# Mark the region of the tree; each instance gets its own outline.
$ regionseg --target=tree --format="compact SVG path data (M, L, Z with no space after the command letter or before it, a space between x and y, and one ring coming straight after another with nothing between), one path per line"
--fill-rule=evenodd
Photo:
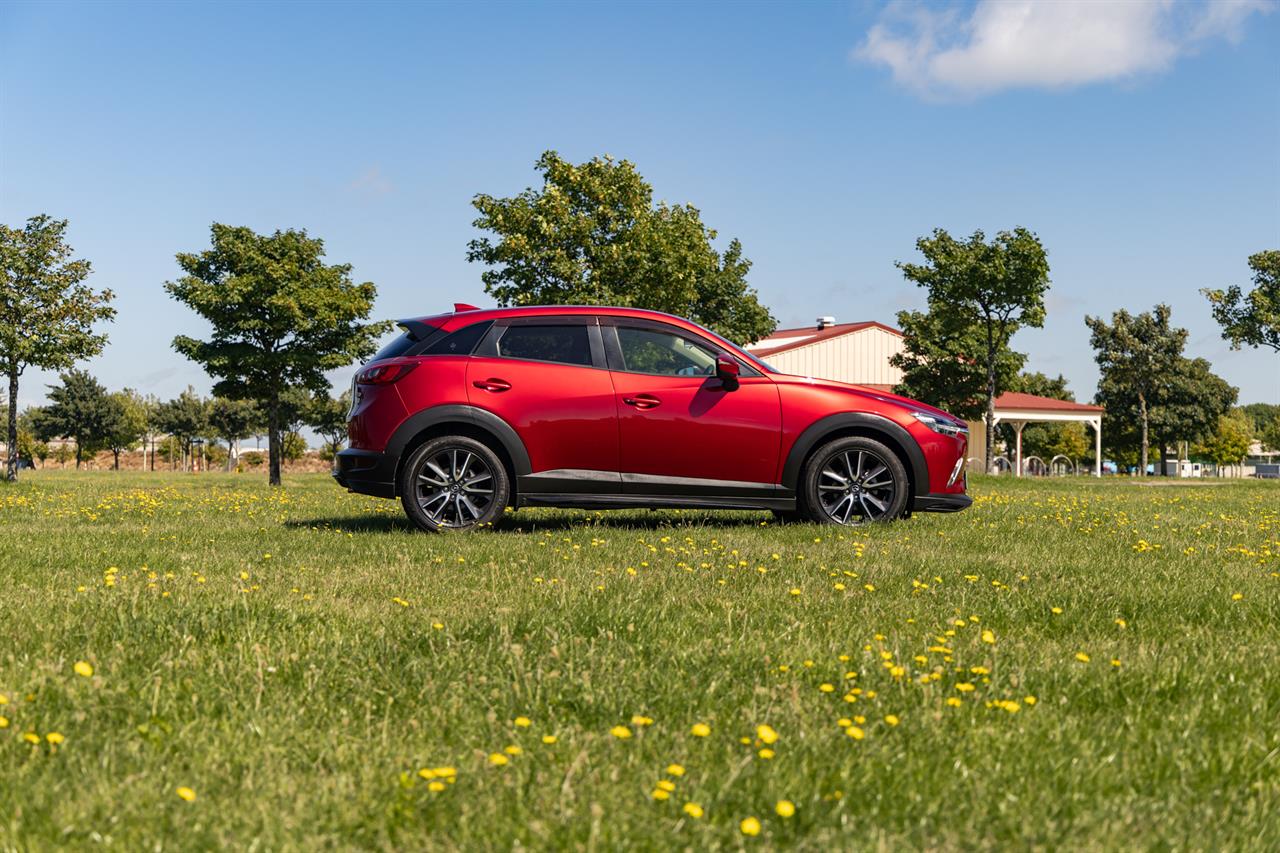
M478 194L472 201L479 214L474 226L497 235L470 240L466 259L489 267L481 276L487 293L503 305L570 304L629 306L663 311L693 319L731 340L745 344L769 335L777 323L745 280L750 267L738 240L731 240L722 255L711 246L717 233L702 223L699 210L690 205L654 204L652 188L629 161L598 157L577 166L565 160L554 151L546 151L535 164L544 185L507 199Z
M317 394L310 401L305 413L305 423L325 440L326 452L336 453L347 436L347 416L351 403L350 393L345 391L335 399L327 394Z
M1231 342L1232 349L1239 350L1243 344L1252 347L1267 346L1280 354L1280 250L1267 250L1249 256L1248 263L1253 272L1254 289L1245 295L1239 286L1231 286L1225 290L1205 289L1201 291L1210 302L1214 318L1222 327L1222 337Z
M102 443L113 453L113 470L119 470L120 453L136 446L146 433L148 426L148 410L146 400L137 392L127 388L121 391L109 395Z
M231 471L239 450L239 442L250 435L258 426L262 419L260 409L255 402L248 400L234 400L218 397L210 403L208 414L208 424L216 436L226 441L228 445L228 453L226 463L226 470Z
M180 335L172 342L177 351L202 365L216 380L213 392L226 398L255 400L263 407L268 427L269 483L280 485L281 437L281 391L289 386L302 386L318 393L329 390L324 373L372 355L378 338L390 327L386 322L364 323L372 309L377 290L371 282L352 283L349 264L325 265L323 241L308 237L305 231L278 231L266 237L247 228L213 224L211 249L197 254L179 254L176 259L186 275L164 287L176 299L190 307L212 324L212 336L207 342Z
M1076 422L1032 423L1023 428L1022 443L1024 457L1036 456L1048 464L1055 456L1063 455L1078 463L1090 450L1090 444L1083 424ZM1040 372L1019 374L1009 385L1010 390L1048 398L1075 402L1074 394L1068 389L1066 378L1060 374L1054 378ZM1014 440L1012 425L1001 424L1000 429L1006 446Z
M183 471L187 470L187 461L190 457L193 446L194 439L205 434L208 428L208 403L189 386L179 397L159 405L155 413L155 422L158 429L169 434L177 443L183 459ZM169 459L172 463L174 455L171 451Z
M43 440L58 438L71 438L76 444L75 459L77 469L81 467L85 452L92 453L103 447L112 415L112 404L105 387L85 371L73 369L60 375L61 384L48 386L50 403L42 409L35 421L38 436Z
M935 405L961 418L977 420L984 416L987 383L986 368L972 356L982 349L982 332L975 324L952 324L953 318L942 312L901 311L897 315L897 322L903 334L903 350L890 357L890 364L903 370L902 382L894 389L898 393ZM997 387L1002 389L1011 387L1026 359L1026 355L1004 349L997 359Z
M1242 410L1251 420L1254 434L1260 441L1264 449L1274 452L1280 451L1280 405L1260 403L1245 405Z
M1022 326L1041 328L1044 317L1044 296L1049 286L1049 267L1043 247L1035 234L1022 227L999 232L989 244L981 230L975 231L966 242L955 241L943 228L917 240L916 246L925 259L925 264L897 263L906 278L927 290L928 307L937 329L953 340L963 340L965 348L947 355L970 362L982 371L983 381L981 392L986 412L985 465L990 470L995 427L994 400L1003 389L1000 378L1008 373L1010 337ZM933 368L940 371L957 371L956 366L939 362Z
M114 296L109 289L96 292L83 283L92 269L88 261L70 258L74 250L64 242L67 220L55 220L44 214L30 218L21 230L0 225L0 367L8 377L7 446L13 448L17 443L17 407L20 376L28 366L51 370L69 369L76 361L98 354L104 346L108 336L92 332L95 323L114 318L115 310L108 305ZM9 482L17 479L17 455L10 451L5 477Z
M1139 471L1145 475L1148 462L1150 438L1150 405L1157 390L1163 384L1179 359L1188 334L1186 330L1171 328L1169 324L1171 313L1168 305L1156 305L1154 311L1134 316L1122 309L1113 314L1111 326L1101 318L1086 316L1085 322L1091 331L1090 341L1102 374L1097 402L1106 407L1113 419L1124 410L1125 397L1131 397L1136 403L1136 420L1139 430Z
M1214 432L1220 418L1228 413L1237 399L1238 389L1212 372L1210 363L1203 358L1189 359L1180 356L1158 387L1150 409L1151 432L1157 438L1160 454L1162 475L1168 475L1167 450L1181 442L1193 443L1201 441Z
M289 431L284 434L282 442L282 454L285 459L291 461L296 461L302 458L308 449L306 441L301 434L295 431Z
M1241 410L1237 409L1227 414L1220 415L1217 420L1216 428L1197 449L1200 453L1215 463L1220 469L1226 466L1240 464L1248 453L1253 439L1253 425L1248 416Z

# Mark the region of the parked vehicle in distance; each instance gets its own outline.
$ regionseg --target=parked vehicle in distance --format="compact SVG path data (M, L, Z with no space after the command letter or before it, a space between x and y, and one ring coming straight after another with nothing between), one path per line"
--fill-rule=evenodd
M963 422L924 403L863 387L784 374L693 322L662 313L628 308L545 306L483 310L459 303L453 313L402 321L403 332L357 372L353 382L348 448L336 455L333 477L351 491L401 500L409 519L426 531L467 529L495 522L507 507L547 506L601 509L686 507L771 510L784 517L847 525L893 520L918 511L957 511L971 505L965 491L967 428Z

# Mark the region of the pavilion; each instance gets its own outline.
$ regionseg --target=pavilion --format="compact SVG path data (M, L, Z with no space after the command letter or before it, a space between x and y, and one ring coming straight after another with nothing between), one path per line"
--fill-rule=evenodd
M1082 422L1093 428L1095 436L1095 457L1094 476L1101 476L1102 452L1101 447L1102 419L1105 411L1103 407L1044 397L1018 392L1005 392L995 399L995 423L1007 422L1012 426L1015 436L1013 471L1017 477L1022 475L1022 430L1030 422Z

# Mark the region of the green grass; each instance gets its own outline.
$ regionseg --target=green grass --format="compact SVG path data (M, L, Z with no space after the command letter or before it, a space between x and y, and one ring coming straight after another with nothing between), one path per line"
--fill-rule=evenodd
M775 525L767 514L520 512L491 532L433 537L409 529L397 503L344 494L321 475L293 477L273 493L256 476L103 474L36 473L0 492L0 716L0 847L232 848L810 848L1280 848L1280 489L1274 484L1144 486L1129 482L976 480L972 510L861 530ZM457 778L435 793L418 769L455 766ZM774 758L761 758L758 724L778 731ZM513 744L523 750L499 768L488 757ZM676 782L667 802L651 796L662 779ZM755 839L738 828L749 815L763 824ZM794 801L794 817L775 814L778 799ZM837 721L858 716L859 740ZM683 814L687 801L704 807L700 820ZM74 673L77 660L93 665L91 678Z

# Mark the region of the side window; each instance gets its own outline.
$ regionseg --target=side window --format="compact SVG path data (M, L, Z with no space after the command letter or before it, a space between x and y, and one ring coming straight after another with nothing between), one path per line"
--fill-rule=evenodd
M514 325L507 328L496 343L499 357L551 362L582 366L591 366L592 362L587 325L576 324L572 325Z
M450 334L426 348L421 354L425 355L470 355L491 325L492 321L486 321L469 325Z
M617 333L625 370L629 372L677 376L710 376L715 374L716 355L708 349L676 334L645 328L633 328L617 326Z

